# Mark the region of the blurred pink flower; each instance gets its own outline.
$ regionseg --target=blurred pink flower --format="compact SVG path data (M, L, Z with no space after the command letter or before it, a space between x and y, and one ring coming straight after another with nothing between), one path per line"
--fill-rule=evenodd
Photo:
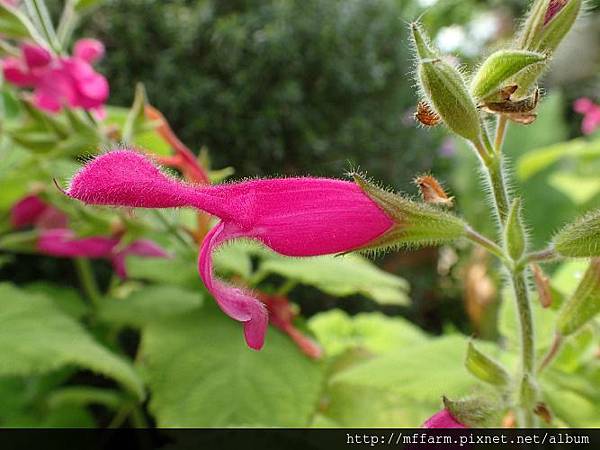
M134 255L145 257L168 258L168 253L152 241L143 239L137 240L122 249L119 248L121 240L116 237L95 236L91 237L79 238L69 229L51 229L42 231L37 243L37 247L40 252L52 256L70 258L80 257L94 259L107 259L111 261L116 274L123 279L128 278L125 264L126 255Z
M228 285L214 276L212 268L212 255L218 246L232 239L241 238L256 239L277 252L289 256L312 256L345 252L363 248L392 228L395 223L353 182L320 178L259 179L244 182L212 186L193 186L167 177L145 156L130 150L117 150L105 154L90 162L75 175L67 192L69 196L89 204L153 208L193 207L218 217L222 220L211 230L202 243L198 262L200 275L222 310L233 319L243 322L246 341L251 348L260 349L263 345L269 316L264 305L253 295L243 289Z
M15 7L19 5L20 1L21 0L0 0L0 4L3 4L8 6Z
M111 260L114 269L118 276L123 279L127 278L125 260L128 255L135 255L145 257L155 257L164 258L169 257L168 253L152 241L141 239L133 242L124 248L120 248L121 238L117 235L111 237L103 236L96 236L81 238L77 238L72 230L68 229L68 218L64 213L53 206L45 202L38 195L32 194L21 199L11 208L10 221L13 228L20 229L31 226L41 231L37 243L37 248L40 252L51 256L72 258L77 257L83 257L95 259L99 258Z
M61 57L51 54L48 50L36 45L26 43L21 46L21 58L11 57L5 58L2 62L4 76L7 81L15 86L33 88L33 102L40 109L51 112L59 112L63 107L80 108L95 111L99 116L103 116L103 106L109 96L109 86L106 78L94 70L91 63L101 58L104 53L104 46L100 41L89 39L82 39L75 44L73 57Z
M61 211L46 203L38 195L32 194L23 198L13 205L10 212L10 221L13 228L18 229L30 226L34 226L39 229L66 228L68 220L67 216Z
M582 97L576 100L573 105L574 111L584 116L581 127L582 132L587 135L591 134L600 127L600 105L596 104L589 98Z
M450 413L447 409L443 409L435 414L426 421L425 422L422 427L425 428L469 428L464 425L456 420Z

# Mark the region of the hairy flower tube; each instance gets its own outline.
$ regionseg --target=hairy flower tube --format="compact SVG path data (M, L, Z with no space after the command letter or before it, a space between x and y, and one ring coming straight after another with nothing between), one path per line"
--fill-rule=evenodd
M73 179L66 193L71 197L89 204L153 208L194 207L222 219L204 239L199 256L199 272L207 288L227 315L243 323L246 341L251 348L260 349L263 345L269 316L263 303L244 290L227 284L215 277L212 268L212 254L219 245L236 238L256 239L280 254L301 257L340 253L364 248L393 228L396 223L357 184L347 181L319 178L260 179L245 182L211 186L193 186L167 177L146 157L134 151L116 150L105 154L88 163Z
M423 428L467 428L466 426L456 420L446 408L438 412L428 419L427 419L423 425Z
M20 57L8 57L2 60L4 79L17 87L33 88L33 102L39 109L54 113L59 112L63 107L80 108L96 112L98 116L103 116L103 107L109 95L109 86L105 77L95 71L91 65L104 55L104 47L101 42L93 39L82 39L75 43L73 56L65 57L54 55L48 50L40 46L28 43L22 44Z
M10 216L11 224L16 230L31 226L40 231L36 244L36 248L40 253L55 257L74 258L106 259L111 261L115 273L122 279L127 279L127 272L125 262L127 255L133 255L144 257L166 258L171 256L153 241L142 239L137 240L127 245L123 246L121 242L121 234L117 233L112 236L93 236L79 238L68 226L68 216L53 206L45 202L38 195L32 194L23 198L13 205Z

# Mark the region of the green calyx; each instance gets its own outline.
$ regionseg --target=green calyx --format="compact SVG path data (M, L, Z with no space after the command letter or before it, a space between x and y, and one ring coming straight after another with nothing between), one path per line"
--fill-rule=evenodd
M413 40L418 62L417 71L418 82L428 102L450 130L468 140L478 142L482 133L480 118L474 101L468 91L462 76L458 70L444 60L432 49L424 32L418 24L413 24L411 28Z
M394 222L392 228L370 244L364 249L381 249L393 247L412 247L412 248L437 245L453 241L466 235L466 224L459 218L449 213L430 205L416 202L399 195L389 192L371 184L358 174L353 174L354 181L358 184L368 197L376 203Z
M483 100L493 95L506 86L510 79L522 71L534 68L537 66L542 66L546 63L547 58L544 54L523 50L501 50L490 55L480 67L473 79L471 83L471 93L476 100Z
M443 401L444 406L455 419L462 424L470 428L477 428L490 426L498 421L501 412L504 408L501 401L493 401L479 397L473 397L457 400L451 400L444 396Z
M504 244L507 254L511 257L513 261L518 261L526 250L526 241L524 233L524 230L521 219L521 203L520 198L515 198L511 206L507 219L506 226L504 232Z
M600 257L600 209L590 213L576 221L566 226L556 234L553 240L554 247L558 254L567 257Z

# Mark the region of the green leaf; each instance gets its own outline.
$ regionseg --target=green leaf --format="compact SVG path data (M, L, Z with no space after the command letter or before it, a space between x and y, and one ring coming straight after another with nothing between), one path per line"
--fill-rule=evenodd
M322 373L320 365L304 356L287 337L272 329L268 333L265 348L259 352L252 351L245 345L241 326L227 317L210 303L198 311L150 324L142 331L141 360L152 394L149 407L160 427L215 427L268 425L279 427L306 427L315 410L321 389Z
M472 342L469 342L465 362L466 368L477 378L484 382L500 386L506 386L510 381L510 376L503 366L477 349Z
M376 354L391 352L397 352L401 349L422 343L426 340L425 334L417 327L405 319L396 317L392 318L379 313L362 313L352 317L340 310L330 310L311 317L308 322L308 326L315 335L328 356L338 355L349 349L360 348Z
M269 257L262 262L257 270L257 274L277 274L299 283L313 286L331 295L341 297L358 294L363 295L382 304L408 304L408 284L404 279L383 271L367 260L359 255L352 254L341 256L325 256L310 258L300 258L296 259L283 257L276 255Z
M154 285L140 289L123 299L108 298L103 301L98 312L98 317L108 323L119 325L128 325L138 327L142 327L152 322L164 320L177 315L190 313L198 309L202 304L203 299L200 291L191 291L177 286L161 285Z
M569 197L572 202L577 205L583 205L600 193L600 181L597 176L586 176L575 174L559 173L553 173L548 179L548 183L558 191Z
M7 283L2 283L0 287L0 351L5 357L0 363L0 375L28 375L47 372L68 365L74 365L115 379L139 398L143 398L144 392L142 383L132 366L123 358L112 353L94 340L77 322L65 314L45 296L20 290Z
M130 278L147 280L159 283L178 285L191 288L198 288L203 285L199 278L196 261L191 257L177 255L176 257L170 259L158 258L128 258L128 273Z
M553 238L554 247L559 254L568 257L595 257L600 256L600 209L589 213L562 228Z
M7 37L20 39L27 38L32 38L39 42L43 42L33 25L25 15L15 7L8 6L8 5L0 1L0 35Z
M72 287L39 281L25 285L24 288L27 292L43 294L52 300L58 308L68 315L76 319L80 319L89 312L89 308L77 290Z
M127 117L122 130L122 140L127 144L132 143L135 136L145 122L145 106L147 102L145 89L142 83L138 83L136 86L133 104L127 115Z
M350 368L333 376L331 383L343 383L347 385L381 389L419 401L439 400L443 395L450 395L454 397L467 394L474 384L471 378L467 376L463 364L464 353L467 342L465 336L452 335L428 340L418 344L399 347L394 353L387 353L363 363Z
M517 167L517 175L521 180L525 180L542 171L561 159L567 157L581 157L600 156L600 140L593 141L591 142L582 138L578 138L573 140L535 149L527 152L518 160Z

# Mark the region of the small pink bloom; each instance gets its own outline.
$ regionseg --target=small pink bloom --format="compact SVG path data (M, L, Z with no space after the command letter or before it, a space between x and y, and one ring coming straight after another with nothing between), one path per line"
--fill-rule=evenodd
M10 213L10 221L13 228L20 229L34 224L48 207L49 206L36 195L28 195L17 202L13 206Z
M90 63L102 57L104 50L102 43L92 39L85 39L77 42L74 57L60 57L52 54L47 50L39 46L25 43L21 48L21 58L6 57L2 62L4 76L7 81L19 87L29 87L34 89L33 102L40 109L54 113L58 112L64 107L87 109L96 112L98 117L103 117L103 104L107 101L109 94L109 86L105 77L95 71Z
M111 261L116 274L123 279L127 278L127 273L125 265L125 259L128 254L149 257L168 258L169 254L153 242L146 240L138 240L121 250L119 249L120 239L115 237L97 236L81 238L77 238L72 230L66 229L51 229L42 231L38 240L37 247L40 252L55 257L75 258L80 257L94 259L107 259Z
M422 427L425 428L469 428L464 425L456 420L450 413L447 409L443 409L435 414L424 423Z
M257 240L279 253L289 256L312 256L352 251L366 246L391 228L394 222L353 182L320 178L267 179L212 186L192 186L165 176L149 159L134 151L119 150L107 153L88 163L73 179L67 195L89 204L153 208L194 207L220 218L221 222L206 236L200 252L199 271L205 284L225 313L236 320L244 322L246 341L251 348L258 349L262 347L268 319L264 305L252 295L242 289L230 286L214 277L212 269L212 253L221 243L238 238L249 238Z
M588 98L583 97L576 100L573 105L574 111L584 116L581 127L582 132L587 135L594 133L600 126L600 105L596 104Z
M76 42L74 47L73 54L75 57L83 60L89 63L94 63L101 59L104 55L105 49L104 44L100 41L95 39L85 38L86 39L81 39Z

